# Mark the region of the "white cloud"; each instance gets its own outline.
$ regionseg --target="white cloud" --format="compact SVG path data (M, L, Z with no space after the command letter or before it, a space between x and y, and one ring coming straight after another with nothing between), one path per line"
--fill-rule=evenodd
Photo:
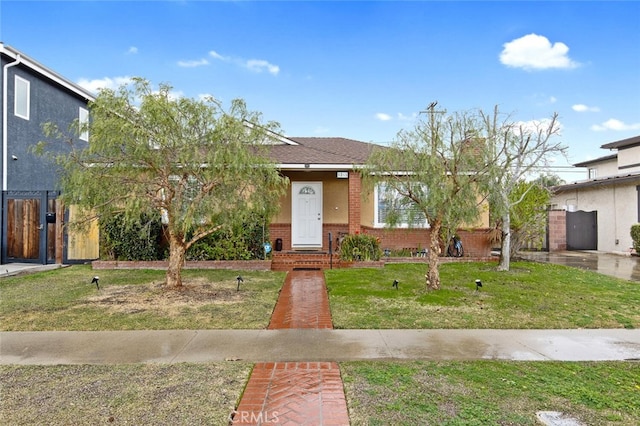
M197 99L201 101L209 102L210 101L217 102L218 100L214 95L207 93L202 93L197 95Z
M129 54L137 54L138 52L138 48L134 46L133 46L129 47L129 48L127 52Z
M567 45L561 42L552 43L545 37L533 33L503 44L504 48L500 55L500 59L501 63L510 67L518 68L522 68L526 70L537 69L562 68L576 68L579 64L568 57L568 53L569 49Z
M551 119L547 118L537 120L523 121L515 122L513 130L519 132L521 128L525 134L536 134L541 131L548 129L551 124ZM558 135L562 131L563 127L560 121L556 120L555 125Z
M598 112L601 110L597 107L587 106L588 105L580 104L576 104L572 106L572 109L577 112Z
M376 113L375 115L376 119L380 120L381 121L389 121L393 118L391 116L385 113Z
M259 59L251 59L245 60L241 58L235 58L227 56L224 56L213 50L209 51L209 56L217 60L226 62L230 62L254 72L260 73L266 71L273 75L279 75L280 67L265 60Z
M211 50L208 55L215 59L226 61L229 60L229 59L219 54L215 51Z
M186 68L192 68L209 65L208 64L210 63L206 60L208 59L202 59L196 60L178 61L178 66Z
M245 65L249 70L260 73L266 70L273 75L277 75L280 70L279 66L270 63L264 60L252 59L246 61Z
M397 116L398 120L403 121L412 121L416 119L417 117L417 113L412 113L412 114L408 116L403 114L404 113L398 113Z
M328 133L330 129L326 127L321 126L317 126L314 130L314 134L326 134Z
M640 129L640 122L638 123L627 124L619 120L612 118L599 125L595 125L591 126L591 130L596 131L603 131L610 130L617 131L636 130Z
M127 76L120 77L113 77L115 78L106 77L102 79L97 79L89 80L84 78L79 80L77 84L87 90L93 93L97 93L101 89L115 89L124 84L128 84L132 81L131 77Z
M549 103L554 104L557 102L557 98L553 96L550 96L549 101Z

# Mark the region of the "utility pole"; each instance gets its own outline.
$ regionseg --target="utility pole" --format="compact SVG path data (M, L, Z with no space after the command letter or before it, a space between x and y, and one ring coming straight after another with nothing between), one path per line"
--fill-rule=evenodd
M437 110L435 109L439 101L434 101L429 104L425 110L419 112L419 114L429 114L428 127L430 131L430 138L432 142L439 138L439 125L436 125L435 114L446 114L447 110ZM432 151L432 155L436 155L436 143L431 143Z

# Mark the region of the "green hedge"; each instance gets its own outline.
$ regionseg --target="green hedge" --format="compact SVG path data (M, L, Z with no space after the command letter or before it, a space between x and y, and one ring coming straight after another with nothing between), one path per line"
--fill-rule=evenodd
M164 237L160 217L153 217L143 216L133 224L128 224L118 215L110 218L101 220L100 225L101 245L101 258L112 260L159 260L166 259L168 255L168 243ZM186 260L249 260L265 258L263 242L269 241L268 228L265 224L264 217L258 214L249 214L242 223L223 228L195 243L186 253Z
M166 257L166 249L162 243L162 224L159 216L155 217L144 215L133 223L126 221L122 214L100 219L100 244L101 258L112 260L143 260L147 261L160 260Z
M635 224L631 226L631 229L630 234L632 238L633 242L633 247L636 253L640 255L640 222L639 224Z

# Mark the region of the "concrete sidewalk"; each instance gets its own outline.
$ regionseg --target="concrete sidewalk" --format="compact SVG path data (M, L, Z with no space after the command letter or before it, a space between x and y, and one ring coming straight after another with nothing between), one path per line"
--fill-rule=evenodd
M617 360L640 360L640 330L434 330L353 330L290 329L286 330L201 330L70 332L0 332L0 364L102 364L204 362L238 360L250 362L309 362L365 360L481 360L485 359L510 360L598 361Z

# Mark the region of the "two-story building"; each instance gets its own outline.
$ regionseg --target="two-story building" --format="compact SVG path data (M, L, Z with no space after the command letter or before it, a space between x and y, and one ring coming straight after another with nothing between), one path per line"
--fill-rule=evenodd
M65 263L69 261L98 258L97 244L85 245L85 239L77 235L64 233L62 228L63 210L57 199L59 194L56 183L58 178L55 164L46 158L33 153L31 148L43 139L42 123L52 122L64 129L75 123L81 123L89 119L87 104L95 98L92 94L16 49L0 43L0 68L2 83L2 92L0 102L2 106L2 149L0 153L2 197L2 224L0 228L1 262ZM78 134L80 139L88 142L89 134Z
M597 250L609 252L629 253L632 246L630 231L632 225L640 221L640 143L640 135L602 145L601 148L614 151L614 154L575 164L576 167L583 167L587 169L587 179L555 187L550 215L549 250ZM565 245L561 236L563 226L566 231Z

